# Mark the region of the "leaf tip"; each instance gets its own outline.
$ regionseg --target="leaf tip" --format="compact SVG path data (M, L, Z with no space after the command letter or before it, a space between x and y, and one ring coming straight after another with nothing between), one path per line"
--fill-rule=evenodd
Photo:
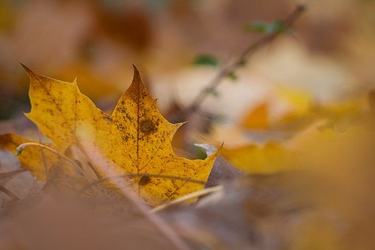
M25 112L23 113L26 118L31 119L31 112L29 112L27 113Z
M77 75L73 80L72 84L77 85L78 81Z
M222 142L220 146L218 148L216 152L216 154L218 154L223 150L224 146L224 142Z
M131 92L133 91L134 93L143 92L146 94L144 95L148 95L147 89L146 88L144 84L139 71L137 67L133 64L133 70L134 70L132 83L128 90Z
M189 123L188 121L185 121L181 122L175 123L175 126L178 128L182 127L183 126L184 126Z
M224 147L224 142L222 142L220 146L215 149L217 150L210 152L212 153L208 155L208 157L214 160L220 155Z
M30 78L36 78L37 76L37 74L35 73L28 67L26 65L22 63L19 64L23 67L23 68Z
M132 64L133 68L133 73L134 71L133 76L133 81L138 80L140 80L141 79L139 70L138 69L135 65L136 64Z

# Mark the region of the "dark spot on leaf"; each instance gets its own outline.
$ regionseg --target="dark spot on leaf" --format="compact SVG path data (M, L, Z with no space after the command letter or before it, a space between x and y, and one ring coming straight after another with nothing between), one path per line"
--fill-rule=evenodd
M146 185L151 182L151 178L147 175L143 175L140 179L139 181L139 185L142 186Z
M140 129L143 133L148 134L152 133L156 131L156 127L153 121L149 119L147 119L140 122Z

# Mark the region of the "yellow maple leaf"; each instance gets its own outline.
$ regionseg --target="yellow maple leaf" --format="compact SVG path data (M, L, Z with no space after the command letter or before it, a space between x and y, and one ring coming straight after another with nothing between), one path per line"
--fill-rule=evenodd
M171 200L186 194L203 188L211 170L216 154L210 156L204 160L191 160L175 155L171 144L174 134L181 124L170 124L158 111L155 100L149 95L140 77L138 70L134 67L134 76L132 84L119 100L111 115L106 114L96 107L94 103L86 96L81 93L76 82L65 82L38 75L26 68L30 78L30 90L31 112L25 115L35 123L41 132L53 141L53 146L61 153L67 152L71 145L78 146L86 156L99 176L111 180L115 176L126 175L141 197L145 198L149 203L155 205L167 200Z

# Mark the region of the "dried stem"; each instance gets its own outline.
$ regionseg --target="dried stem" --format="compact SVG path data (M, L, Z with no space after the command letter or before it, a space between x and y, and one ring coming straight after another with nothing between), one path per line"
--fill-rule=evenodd
M167 208L173 205L179 204L185 202L185 201L200 197L209 194L219 192L223 190L223 186L219 185L220 186L216 186L208 188L191 193L181 197L174 200L161 205L152 209L152 212L158 212Z
M69 163L73 166L77 168L77 169L81 169L81 167L75 162L68 157L54 149L53 148L43 144L35 142L28 142L26 143L20 144L16 149L16 153L17 155L21 154L23 150L27 147L39 147L47 150L55 154Z
M195 98L190 105L181 112L180 120L184 119L195 112L199 111L201 105L204 101L210 94L210 93L215 92L222 81L225 78L229 75L234 73L237 69L244 65L244 62L259 49L262 48L273 41L284 32L273 32L265 35L244 49L234 61L221 68L215 76L199 94ZM282 22L286 30L290 29L306 9L304 5L298 5L293 12L286 17Z

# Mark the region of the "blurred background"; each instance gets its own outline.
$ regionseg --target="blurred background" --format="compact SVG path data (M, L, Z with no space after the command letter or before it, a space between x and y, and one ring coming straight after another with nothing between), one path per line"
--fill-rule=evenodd
M138 68L152 95L157 98L160 111L171 121L194 101L221 68L238 57L244 49L261 37L272 32L282 32L277 39L251 56L245 65L223 80L218 87L201 102L199 112L185 118L188 122L175 137L177 152L196 158L204 158L206 153L195 148L193 143L204 143L219 147L224 144L211 175L225 179L225 167L232 174L239 170L253 175L269 174L271 179L234 183L233 191L203 212L185 211L188 217L168 217L179 233L189 224L193 229L191 237L201 239L198 229L206 232L218 230L214 246L222 246L227 239L231 250L234 241L240 245L252 240L259 245L263 241L276 245L265 249L375 249L372 217L375 213L375 205L373 201L375 100L374 84L375 74L375 0L315 0L305 1L281 0L0 0L0 133L14 132L40 139L34 126L22 114L30 110L28 96L28 78L20 63L25 65L37 73L66 81L78 80L79 88L103 110L110 113L119 96L131 83L134 63ZM281 30L278 20L283 19L295 9L297 4L304 4L307 9L290 30ZM305 214L305 202L290 200L298 206L289 206L289 193L282 188L293 184L298 198L312 205ZM43 240L47 238L42 230L34 230L46 213L42 210L35 215L27 230L40 234ZM277 174L291 169L310 169L313 177L301 175L281 177ZM17 164L14 157L9 160L2 153L0 169L13 169ZM29 176L13 184L15 192L25 186L28 194L32 181ZM279 248L281 238L288 243L294 238L293 248ZM154 245L152 241L136 240L130 234L129 239ZM255 236L251 240L245 228L249 228ZM52 223L47 222L45 228L48 233ZM107 225L99 227L107 233ZM23 233L34 240L33 234ZM121 228L118 235L126 235ZM147 235L141 230L139 236ZM116 216L115 223L121 222Z
M90 0L0 0L0 119L4 121L20 117L29 110L27 94L28 78L19 63L25 64L37 73L71 82L76 76L81 91L94 100L98 106L106 110L111 110L118 96L129 86L132 76L132 63L138 66L153 95L158 98L161 111L168 116L177 108L186 107L223 65L237 57L242 50L264 33L248 28L258 22L269 23L284 18L294 9L297 2L290 0L191 0ZM230 79L225 79L216 92L203 101L202 108L214 117L216 126L210 130L216 133L215 140L228 142L224 136L229 134L232 139L238 131L227 128L234 125L257 130L271 127L288 118L302 115L313 107L352 100L369 90L373 84L373 68L375 36L373 29L375 22L375 0L315 0L305 2L308 10L298 21L293 29L257 53ZM215 63L197 65L192 62L201 55L208 55ZM233 143L241 143L239 136Z

